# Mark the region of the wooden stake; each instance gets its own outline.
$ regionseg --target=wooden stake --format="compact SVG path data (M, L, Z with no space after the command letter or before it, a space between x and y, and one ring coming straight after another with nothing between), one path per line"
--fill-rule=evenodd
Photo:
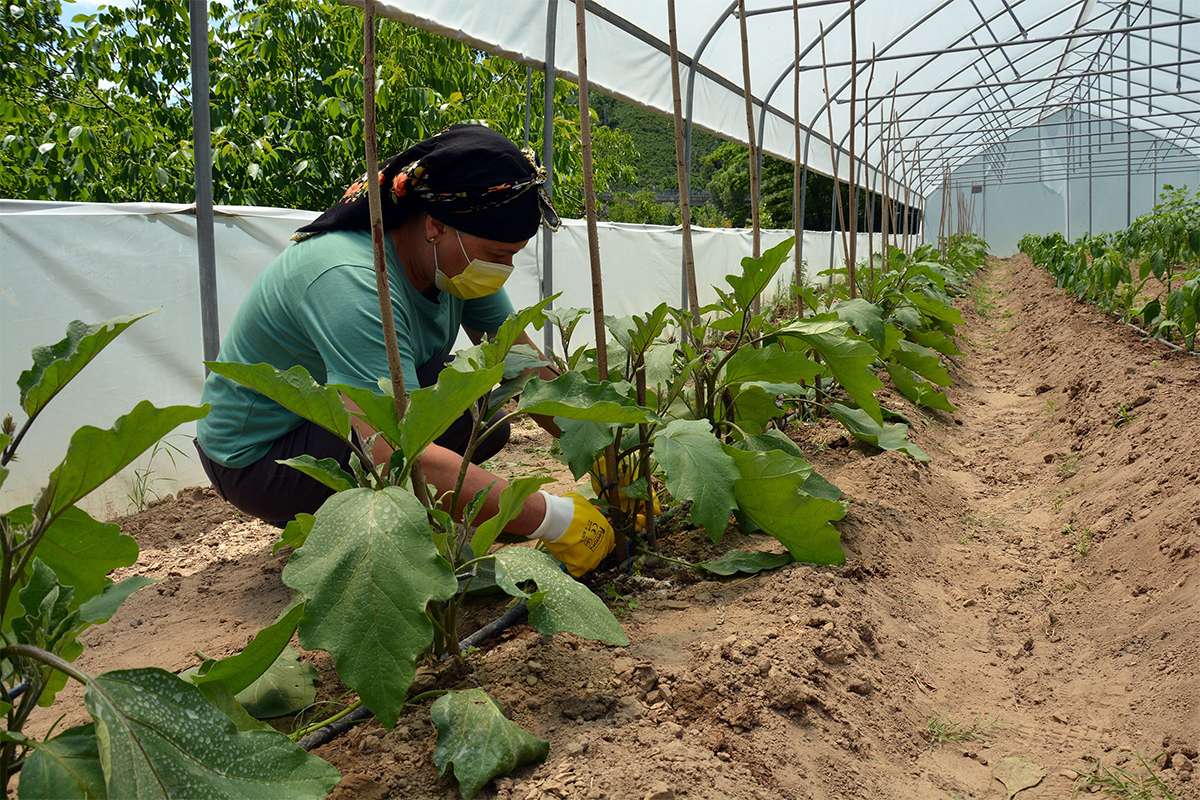
M592 301L597 353L597 366L601 380L608 380L608 365L604 316L602 273L599 247L594 176L587 66L586 35L586 17L585 2L575 2L578 64L578 102L580 113L580 129L582 148L582 163L585 213L587 230L592 288Z
M379 176L375 92L375 0L364 0L363 33L363 94L364 144L369 212L373 249L373 261L378 299L396 418L401 421L406 414L408 401L404 380L402 362L397 341L385 251ZM419 463L413 463L410 470L414 491L420 501L427 506L432 502Z
M841 234L844 260L849 261L849 251L846 233L845 217L843 212L842 199L840 192L840 181L838 176L834 129L832 114L832 103L829 85L825 39L825 30L822 22L820 26L820 37L822 60L822 71L826 104L826 112L829 131L829 138L834 197L836 198L837 220ZM832 286L832 278L833 264L830 268L831 275L830 280ZM831 220L831 235L834 220Z
M584 1L578 0L575 2L576 20L578 90L585 213L587 229L592 289L592 306L596 343L596 359L599 376L602 381L607 381L609 376L606 331L604 320L603 288L599 246L594 178L587 63L586 10ZM609 515L619 516L616 492L619 480L616 441L605 449L606 472L603 497L609 502ZM614 528L618 528L616 546L623 549L627 543L621 520L615 520Z
M675 6L675 0L667 0L669 39L673 101L674 138L676 159L676 170L680 201L683 267L687 285L687 300L690 311L697 312L699 308L692 237L690 205L690 177L685 159L681 91L679 76L679 68Z
M758 154L755 133L748 40L745 7L745 0L738 0L738 10L742 63L743 79L750 171L750 192L752 227L753 256L757 259L761 254L761 232L759 195L760 191L760 180L758 164ZM754 301L754 307L757 312L761 301L757 296Z
M856 153L855 139L857 126L856 113L857 89L857 71L856 0L850 0L849 11L851 51L850 56L851 76L849 150L849 195L848 199L849 217L849 257L847 266L848 270L849 294L852 299L857 297L856 273L858 216L857 194Z

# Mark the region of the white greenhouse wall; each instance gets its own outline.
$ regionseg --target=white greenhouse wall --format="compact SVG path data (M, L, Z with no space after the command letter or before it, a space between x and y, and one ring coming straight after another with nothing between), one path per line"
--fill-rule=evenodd
M1059 112L1037 128L1027 128L966 162L950 174L952 187L956 179L983 185L983 192L975 195L973 229L988 241L991 254L1004 257L1016 253L1018 240L1027 233L1061 232L1071 240L1087 233L1111 232L1127 227L1125 165L1127 128L1120 123L1092 118L1092 179L1090 183L1090 229L1088 167L1086 134L1089 117L1075 114L1071 127L1081 150L1072 153L1068 208L1066 139L1056 138L1068 135L1065 113ZM1151 210L1164 184L1200 189L1200 160L1188 151L1134 128L1131 135L1132 167L1131 195L1132 219ZM1011 159L1008 174L1022 173L1021 183L989 183L982 180L983 166L991 155L995 164ZM925 215L927 241L936 241L943 197L940 187L926 196ZM950 193L949 232L956 229L957 204L953 187ZM1146 156L1158 142L1159 158L1170 161L1156 171L1153 159ZM988 180L1003 180L998 172L988 171ZM1039 180L1038 165L1049 173L1045 181Z
M160 405L198 402L203 377L194 217L187 206L148 204L74 204L0 200L0 413L12 412L21 422L15 379L29 365L32 348L60 340L69 320L95 321L154 308L158 312L136 324L95 360L45 411L26 438L2 492L4 509L32 500L65 450L71 432L86 423L106 427L142 398ZM679 304L680 229L672 227L600 223L600 247L605 273L605 307L611 315L640 314L662 301ZM314 212L242 207L218 207L215 227L219 318L224 330L259 271L286 245L291 232L316 216ZM586 228L580 220L566 220L554 240L554 284L564 293L558 305L591 307ZM695 248L702 303L715 299L711 286L722 281L752 249L749 230L696 229ZM155 487L162 494L206 482L191 443L194 425L182 426L170 440L188 455L174 464L162 454L154 463ZM541 271L540 235L519 255L508 288L516 307L536 302ZM144 458L104 486L83 504L91 513L107 517L127 511L133 470L146 465ZM805 257L809 279L828 265L829 232L805 232ZM764 249L789 236L790 231L763 231ZM585 322L578 327L579 342L590 338L592 326ZM859 249L865 254L866 237L861 235ZM789 263L780 272L785 278L792 271ZM840 241L834 256L840 266Z

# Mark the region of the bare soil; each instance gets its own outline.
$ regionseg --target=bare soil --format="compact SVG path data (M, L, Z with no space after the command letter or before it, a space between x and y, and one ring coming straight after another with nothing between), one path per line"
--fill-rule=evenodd
M1096 761L1142 773L1141 757L1180 798L1200 798L1200 775L1193 776L1200 723L1200 361L1149 342L1055 289L1047 274L1020 258L991 262L968 301L952 397L955 415L923 415L895 397L888 402L914 419L914 437L933 459L922 466L898 454L868 455L829 429L804 438L815 464L853 499L842 529L850 560L838 570L795 565L761 576L716 582L662 562L609 584L632 644L615 650L565 636L547 640L521 625L473 659L469 682L486 688L520 724L553 742L548 761L496 782L491 791L498 798L732 798L1007 798L993 771L1008 756L1022 757L1046 772L1039 785L1017 795L1020 800L1069 797ZM196 650L218 657L234 651L281 610L289 596L278 577L283 561L269 552L277 531L242 517L206 491L195 490L122 522L144 548L136 570L163 580L132 598L111 623L90 635L82 666L92 670L151 664L177 669L194 664ZM431 764L434 737L426 709L414 709L391 731L365 723L318 752L344 772L336 798L448 798L456 795ZM510 474L555 470L563 490L573 483L550 456L548 438L522 428L495 467ZM677 531L660 544L665 553L695 559L712 552L697 535ZM732 534L723 546L771 547L762 539ZM332 674L322 669L324 695L338 691Z

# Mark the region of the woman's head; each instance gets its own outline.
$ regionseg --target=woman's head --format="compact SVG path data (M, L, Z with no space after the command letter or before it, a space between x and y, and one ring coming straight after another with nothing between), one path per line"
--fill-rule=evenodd
M502 135L481 124L458 124L388 160L378 174L385 228L395 228L426 214L434 221L482 241L505 244L523 243L532 237L541 223L556 227L559 220L544 192L545 173L528 150L523 152ZM341 200L312 223L297 230L297 239L329 231L370 228L365 176L350 186ZM431 230L427 238L441 235Z

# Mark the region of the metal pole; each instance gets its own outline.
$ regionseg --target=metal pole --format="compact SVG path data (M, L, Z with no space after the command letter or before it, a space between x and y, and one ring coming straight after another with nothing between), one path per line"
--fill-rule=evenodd
M1088 127L1088 156L1087 160L1088 176L1088 226L1087 230L1090 237L1093 233L1093 167L1094 127L1095 115L1089 112Z
M189 0L193 137L196 235L199 271L199 287L203 351L206 362L219 358L220 333L218 315L214 235L211 134L210 128L207 0Z
M1069 242L1071 239L1071 211L1070 207L1071 199L1071 172L1072 144L1070 136L1073 129L1071 113L1068 110L1067 123L1067 129L1068 133L1067 146L1064 204L1065 227L1064 236Z
M1126 190L1127 226L1132 223L1132 127L1127 120L1126 125ZM1126 73L1126 114L1131 116L1132 102L1130 98L1132 85L1132 71ZM1131 7L1127 1L1125 8L1126 20L1126 27L1131 27ZM1129 61L1131 57L1131 40L1126 36L1126 60Z
M556 44L557 0L548 0L546 29L544 69L542 162L546 170L545 189L548 197L553 197L553 171L554 91L556 80L555 50ZM543 269L539 297L543 299L553 294L553 232L547 227L543 227ZM552 353L554 344L553 325L543 325L543 349L548 354Z

